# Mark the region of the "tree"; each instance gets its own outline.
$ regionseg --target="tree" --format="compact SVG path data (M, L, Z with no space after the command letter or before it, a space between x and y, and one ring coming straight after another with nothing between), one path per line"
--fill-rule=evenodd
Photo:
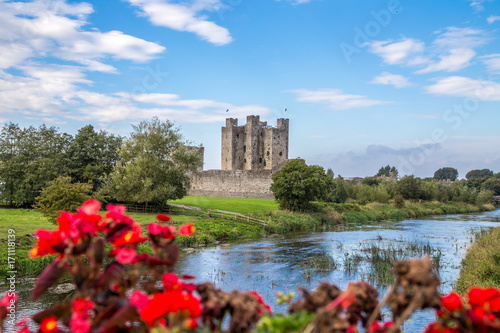
M326 175L325 171L322 167L314 165L308 167L302 159L293 159L283 166L281 170L273 174L272 178L273 182L271 186L271 190L275 197L281 208L296 211L303 211L309 209L311 201L324 199L332 185L333 179Z
M468 172L466 175L467 180L473 179L476 178L489 178L493 176L494 175L493 171L492 171L488 169L476 169Z
M15 205L30 205L34 203L41 190L49 185L51 181L60 175L68 173L67 148L72 140L72 136L65 133L59 133L55 127L47 127L43 124L39 127L20 128L17 124L10 123L3 126L0 136L0 180L3 184L1 197Z
M103 177L111 173L118 160L118 152L122 142L122 138L108 133L104 131L96 132L92 125L88 125L80 128L69 148L68 154L69 158L70 174L74 181L79 182L85 182L92 181L94 191L99 189L101 185Z
M381 167L375 177L379 177L383 176L388 177L397 178L398 174L398 172L397 168L393 166L388 165L384 167Z
M330 202L339 203L343 203L347 201L348 195L345 184L344 179L339 175L333 182L332 188L329 193L327 197L327 201Z
M107 176L101 193L110 196L119 201L138 203L147 205L151 203L156 204L163 204L170 200L182 198L190 185L188 171L194 171L200 166L201 160L197 150L188 148L186 142L178 129L168 120L162 121L155 116L151 121L141 121L137 126L133 126L133 131L128 139L124 141L119 151L120 160L111 173Z
M445 167L438 169L434 174L434 179L439 180L449 180L454 181L457 179L458 175L458 170L454 168L450 167Z
M404 198L405 199L419 199L421 190L420 189L420 179L415 177L413 175L409 176L406 176L399 180L398 183L398 191Z
M92 183L71 183L71 177L67 176L60 176L53 181L50 186L42 190L40 196L36 198L36 203L34 207L56 224L56 219L61 211L65 211L76 212L76 210L80 205L91 197L92 189Z
M500 178L493 177L488 179L487 179L481 186L483 190L488 190L492 191L495 196L496 196L500 195Z

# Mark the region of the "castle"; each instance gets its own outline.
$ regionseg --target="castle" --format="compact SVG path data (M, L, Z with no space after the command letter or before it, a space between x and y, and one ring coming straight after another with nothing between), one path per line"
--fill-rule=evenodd
M238 120L233 118L226 118L226 126L222 127L221 148L221 170L211 170L196 172L191 175L191 188L187 194L194 195L232 197L274 198L270 189L272 182L271 177L273 173L280 169L288 160L289 119L278 119L276 127L268 126L266 122L261 122L259 116L247 116L247 124L238 127Z

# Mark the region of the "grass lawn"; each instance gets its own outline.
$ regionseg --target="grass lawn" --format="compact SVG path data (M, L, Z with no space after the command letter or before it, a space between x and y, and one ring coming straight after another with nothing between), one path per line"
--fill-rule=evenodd
M234 212L245 214L250 213L257 213L265 211L272 211L277 210L279 206L274 199L248 198L236 198L220 197L198 196L186 196L179 200L170 201L170 203L180 204L209 209L217 209Z
M16 236L22 236L26 234L34 234L36 230L41 228L46 229L55 229L56 225L52 223L40 213L38 211L30 209L0 209L0 238L7 238L8 232L9 229L13 229Z
M53 257L31 259L28 255L36 239L32 236L39 229L55 230L57 226L51 222L36 210L16 209L0 209L0 277L7 277L8 265L8 249L7 242L9 229L15 230L16 242L15 252L16 262L16 269L20 275L38 275L51 261ZM261 226L249 223L245 223L224 219L193 216L172 216L173 224L178 227L183 224L194 223L196 230L196 234L189 236L178 235L176 242L180 247L192 247L202 245L207 245L241 238L256 237L265 233ZM156 221L156 214L128 213L132 218L143 226L143 232L147 232L146 225ZM148 244L140 245L140 251L151 251ZM104 211L99 212L104 215Z

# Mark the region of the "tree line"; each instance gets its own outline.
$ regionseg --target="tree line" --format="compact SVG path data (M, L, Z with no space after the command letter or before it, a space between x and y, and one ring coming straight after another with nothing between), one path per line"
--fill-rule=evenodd
M296 159L289 162L279 171L273 175L273 183L271 189L282 208L301 211L310 209L313 201L318 201L339 203L352 202L364 204L371 202L388 203L391 199L404 205L404 200L423 200L445 202L462 202L480 205L491 203L493 195L500 195L500 173L495 174L490 170L473 170L467 173L467 181L455 181L448 184L439 180L450 179L447 173L444 177L441 172L436 172L434 178L419 178L412 175L399 178L397 168L388 166L382 167L377 174L372 177L367 177L359 181L347 181L339 175L336 179L331 168L325 171L322 167L315 165L308 166L303 160ZM458 176L458 171L448 170L453 168L445 168L444 172L451 172Z
M188 171L197 169L201 163L201 158L196 150L191 149L179 130L168 120L162 121L156 117L149 121L141 121L133 130L128 137L123 137L101 130L96 130L91 124L80 128L75 135L59 132L57 128L44 126L23 128L13 123L5 124L0 133L0 200L12 206L25 207L33 206L47 188L53 185L72 193L70 184L86 184L88 187L79 187L77 192L95 196L112 201L146 204L164 203L168 200L180 198L185 195L189 184Z

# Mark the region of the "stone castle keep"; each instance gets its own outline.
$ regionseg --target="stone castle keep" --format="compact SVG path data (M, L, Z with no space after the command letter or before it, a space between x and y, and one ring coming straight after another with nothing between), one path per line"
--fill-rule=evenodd
M289 119L277 119L277 126L268 126L266 122L261 122L259 116L247 116L247 124L238 127L238 120L233 118L226 118L226 126L222 127L221 148L221 170L210 170L193 173L191 177L191 187L189 195L235 197L274 198L270 189L272 182L271 177L273 173L280 169L288 160Z

